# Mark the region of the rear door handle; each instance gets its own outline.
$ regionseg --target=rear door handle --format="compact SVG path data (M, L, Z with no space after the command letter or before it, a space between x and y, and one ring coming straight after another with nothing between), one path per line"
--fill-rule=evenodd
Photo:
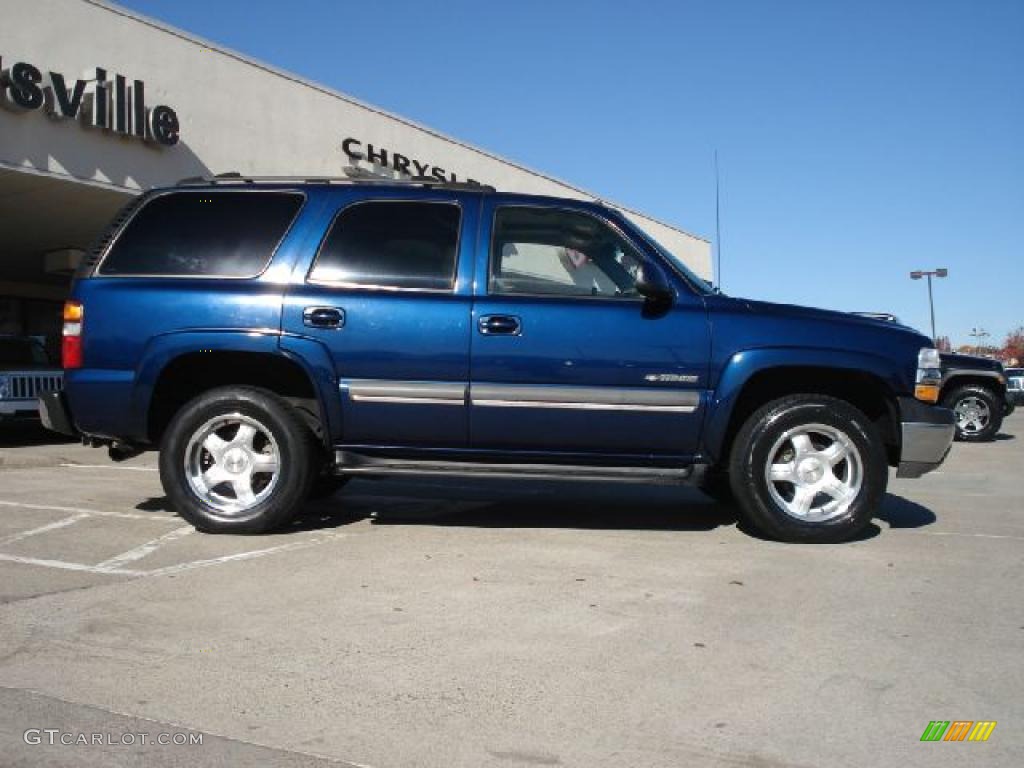
M478 324L479 332L484 335L520 335L522 331L522 326L520 318L516 316L506 315L485 315L480 318Z
M338 329L344 326L345 320L345 314L343 309L332 307L317 306L305 308L303 312L303 321L306 326L323 329Z

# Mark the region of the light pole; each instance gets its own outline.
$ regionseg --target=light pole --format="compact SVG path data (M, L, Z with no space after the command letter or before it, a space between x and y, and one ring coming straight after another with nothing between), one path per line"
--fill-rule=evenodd
M944 268L938 268L932 271L920 270L910 272L911 279L917 280L927 276L931 324L931 336L934 344L936 343L935 318L932 288L932 277L941 278L947 277L948 273L948 269Z
M975 355L979 354L981 340L991 335L985 329L978 327L972 327L971 331L968 335L975 339Z

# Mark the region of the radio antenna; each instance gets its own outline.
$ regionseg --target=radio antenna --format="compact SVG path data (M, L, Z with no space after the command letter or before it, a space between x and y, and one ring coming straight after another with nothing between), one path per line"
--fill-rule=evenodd
M720 185L719 172L718 151L716 147L714 154L715 194L715 218L716 234L715 238L716 264L716 286L719 293L722 291L721 248L720 209Z

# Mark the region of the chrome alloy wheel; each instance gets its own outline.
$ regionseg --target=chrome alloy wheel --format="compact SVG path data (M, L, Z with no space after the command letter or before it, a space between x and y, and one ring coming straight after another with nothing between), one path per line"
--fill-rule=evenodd
M974 396L967 396L957 402L954 409L956 416L958 429L963 433L972 435L980 433L987 428L991 420L991 412L987 403L981 398Z
M807 424L788 430L777 439L768 454L765 469L765 475L769 492L773 500L791 517L806 522L823 522L840 516L846 512L859 494L864 476L863 462L859 451L848 435L833 427L820 424Z
M237 412L209 420L193 433L186 448L184 459L186 475L190 489L204 503L226 516L237 517L260 504L272 493L280 477L281 454L277 443L267 427L251 417Z

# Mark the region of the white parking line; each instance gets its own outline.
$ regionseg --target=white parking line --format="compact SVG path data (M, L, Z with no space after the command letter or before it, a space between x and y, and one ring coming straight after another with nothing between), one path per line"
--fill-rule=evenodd
M326 533L266 548L201 560L190 561L151 570L144 570L122 567L147 557L164 545L192 534L196 530L191 526L182 526L95 565L58 560L0 553L0 561L97 574L135 577L154 576L179 573L197 568L262 557L273 554L311 547L331 539L340 538L347 534L339 532ZM0 546L63 528L91 517L110 517L137 520L168 520L176 516L125 513L94 509L34 504L5 500L0 500L0 507L22 508L32 510L66 512L69 516L47 524L0 538Z
M137 513L119 512L82 508L48 505L29 504L22 502L0 500L0 506L23 508L32 510L65 512L72 513L79 513L91 516L99 516L138 520L157 520L172 519L177 516L172 513L159 514L155 513Z
M60 467L83 469L101 469L144 472L157 472L160 470L155 467L142 467L114 465L88 465L72 463L60 463Z
M171 531L146 543L100 563L96 567L101 570L115 570L126 564L142 559L157 550L163 545L184 537L195 532L193 526L185 526Z
M945 536L994 539L1020 540L1024 540L1024 536L988 534L979 533L961 532L925 531L920 530L890 529L891 530L900 530L901 533L907 533L916 535Z
M156 576L168 574L173 574L202 567L262 557L276 553L307 548L328 540L342 538L347 534L335 532L312 539L288 543L260 550L256 550L203 560L193 561L143 572L146 576Z
M133 577L148 577L175 574L199 568L264 557L272 554L308 548L332 539L341 538L347 534L335 532L310 539L283 544L259 550L255 550L208 559L192 561L150 570L126 569L100 565L91 565L72 562L12 555L0 553L0 561L104 575L119 575Z
M23 531L0 538L0 547L35 535L62 528L73 524L90 516L88 513L79 513L33 529Z
M11 562L66 570L95 573L106 575L120 575L137 576L144 575L144 571L126 570L102 570L95 566L85 564L4 554L0 553L0 561Z

